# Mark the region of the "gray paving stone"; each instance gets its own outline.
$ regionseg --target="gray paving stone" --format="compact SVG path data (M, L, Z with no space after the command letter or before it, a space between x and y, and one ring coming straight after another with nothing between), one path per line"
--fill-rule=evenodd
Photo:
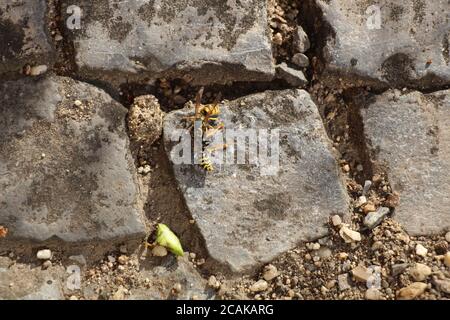
M370 85L378 87L392 87L401 88L407 86L418 88L439 89L444 85L450 84L449 30L448 17L449 4L447 0L426 1L422 0L387 0L379 2L338 0L334 1L315 0L315 4L323 12L324 28L321 32L328 32L322 52L324 59L324 72L321 78L335 85L343 86L339 79L352 85ZM380 10L380 22L379 29L375 18L376 13L370 6L378 6ZM314 18L318 15L317 10L314 15L306 10L308 17Z
M125 131L125 117L127 110L109 97L106 93L92 86L66 78L52 76L38 80L32 79L5 82L0 85L0 190L0 224L9 228L8 240L26 240L38 242L54 239L70 243L84 241L106 240L110 242L136 239L144 236L144 228L137 196L138 190L135 181L135 170L128 146L128 138ZM80 100L83 105L76 107L74 100Z
M246 81L271 79L274 74L271 46L268 30L266 0L254 0L233 2L196 0L144 0L120 1L106 0L94 1L83 0L76 3L82 10L81 29L71 31L76 57L76 63L84 77L107 79L111 82L118 81L117 75L127 76L131 79L155 79L159 77L181 77L186 74L193 77L194 83L225 82L231 80ZM73 2L65 0L62 9L64 13Z
M53 64L54 54L54 50L51 39L48 34L46 16L47 5L45 0L21 1L12 1L8 0L0 2L0 74L11 73L19 74L22 70L25 64L36 65L45 65L49 66Z
M395 210L394 218L400 222L410 235L426 235L442 233L450 228L450 161L450 90L426 94L412 92L403 94L399 91L390 91L380 96L376 96L361 110L364 123L364 130L369 147L373 152L376 161L387 173L392 187L400 196L400 204Z
M275 166L271 168L262 157L252 157L257 162L237 165L233 162L222 165L216 165L216 171L207 174L198 165L178 164L177 152L181 148L172 135L176 129L183 127L183 117L193 111L185 109L168 114L165 121L164 136L166 150L174 166L174 173L189 209L199 228L211 257L237 273L256 268L261 264L292 248L301 241L310 241L326 235L329 215L339 214L348 217L348 203L347 194L343 183L317 108L306 91L300 90L289 90L279 92L273 91L252 95L222 105L222 116L228 130L232 128L271 129L279 129L279 153L273 148L274 154L279 154L279 170ZM230 142L227 151L232 155L237 148L242 153L243 146L233 146ZM258 148L263 148L262 141Z

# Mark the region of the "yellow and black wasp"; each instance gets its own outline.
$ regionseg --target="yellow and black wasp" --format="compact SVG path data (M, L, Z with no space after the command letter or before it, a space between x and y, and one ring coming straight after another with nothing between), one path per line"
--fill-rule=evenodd
M204 89L203 86L196 95L195 108L195 115L185 118L194 122L201 121L202 141L202 153L199 165L206 171L210 172L214 170L213 164L209 156L216 150L225 149L226 145L225 144L217 146L210 146L211 138L218 132L224 129L224 124L219 119L220 109L219 104L221 96L219 92L215 100L212 104L202 105L201 101Z

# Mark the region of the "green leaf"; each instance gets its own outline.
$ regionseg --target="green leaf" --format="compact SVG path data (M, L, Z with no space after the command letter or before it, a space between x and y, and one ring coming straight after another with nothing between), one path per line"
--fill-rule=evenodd
M179 239L178 238L165 224L158 224L157 233L156 243L160 245L165 247L174 254L178 256L183 256L184 252Z

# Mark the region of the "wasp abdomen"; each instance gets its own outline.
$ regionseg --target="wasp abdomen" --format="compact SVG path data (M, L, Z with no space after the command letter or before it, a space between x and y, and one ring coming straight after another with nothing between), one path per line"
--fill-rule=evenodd
M208 156L204 155L203 154L201 161L200 160L200 165L204 170L209 171L213 171L214 169L213 165L211 161Z

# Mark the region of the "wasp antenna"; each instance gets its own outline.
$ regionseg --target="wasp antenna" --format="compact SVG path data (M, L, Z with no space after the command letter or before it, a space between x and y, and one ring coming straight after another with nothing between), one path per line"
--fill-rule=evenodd
M195 117L198 118L200 110L202 96L203 96L204 87L201 87L196 96L195 107Z
M204 90L204 87L201 87L196 96L196 105L200 105L201 103L202 98Z
M220 102L222 97L222 93L220 92L216 95L213 105L218 105Z

